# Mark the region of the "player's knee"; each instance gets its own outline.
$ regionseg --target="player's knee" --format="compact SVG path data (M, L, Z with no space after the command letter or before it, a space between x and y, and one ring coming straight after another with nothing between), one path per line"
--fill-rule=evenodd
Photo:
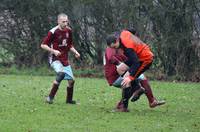
M117 66L117 71L119 75L121 75L125 73L129 68L126 64L122 63L121 64Z
M140 76L137 78L139 81L143 80L147 80L147 79L144 74L140 74L142 75L138 75Z
M57 74L56 81L59 83L64 79L65 75L65 73L63 72L58 72Z
M74 86L75 80L70 80L68 81L69 87L73 87Z

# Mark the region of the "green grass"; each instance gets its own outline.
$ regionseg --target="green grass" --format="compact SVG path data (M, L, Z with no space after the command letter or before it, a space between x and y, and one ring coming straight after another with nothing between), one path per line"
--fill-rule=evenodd
M50 66L44 65L36 67L36 65L34 68L34 66L30 68L31 67L20 67L20 68L15 65L13 65L9 67L1 66L0 64L0 74L3 74L8 75L6 74L13 75L24 75L41 76L50 76L55 75L55 73ZM84 67L73 69L75 68L72 68L73 72L74 75L80 77L93 77L100 78L104 77L103 71L102 67L98 67L98 66L95 68L82 68Z
M167 104L158 108L152 109L148 108L148 103L146 97L142 96L140 100L134 103L130 102L129 105L130 113L125 113L113 112L112 110L117 102L120 98L120 90L112 87L109 87L104 79L80 78L76 78L75 91L74 97L79 103L79 105L69 105L65 104L66 86L67 82L63 81L57 94L54 104L50 105L43 102L50 89L51 83L55 76L38 76L0 75L0 132L134 132L199 132L200 128L200 84L196 83L181 83L161 82L155 81L151 82L154 94L159 99L164 98L167 102Z

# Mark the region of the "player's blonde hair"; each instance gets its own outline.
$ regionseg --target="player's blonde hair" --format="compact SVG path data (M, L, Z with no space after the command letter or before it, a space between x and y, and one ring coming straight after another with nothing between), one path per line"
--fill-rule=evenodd
M58 13L57 19L60 19L62 17L67 17L68 20L68 15L67 15L64 13L60 13L59 15Z

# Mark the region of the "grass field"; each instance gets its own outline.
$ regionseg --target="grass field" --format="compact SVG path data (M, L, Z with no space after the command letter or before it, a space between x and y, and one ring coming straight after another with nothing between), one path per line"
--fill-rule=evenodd
M54 78L53 76L34 76L0 75L0 132L200 132L200 83L183 83L161 82L155 81L151 82L154 94L157 98L166 100L167 104L158 108L152 109L149 108L146 97L142 96L140 100L134 103L130 102L129 107L130 113L121 113L112 111L116 103L120 98L120 90L108 86L104 79L86 78L76 78L74 99L80 104L76 105L65 104L66 86L67 82L63 81L57 94L54 104L51 105L44 103L45 96L48 94L51 83Z

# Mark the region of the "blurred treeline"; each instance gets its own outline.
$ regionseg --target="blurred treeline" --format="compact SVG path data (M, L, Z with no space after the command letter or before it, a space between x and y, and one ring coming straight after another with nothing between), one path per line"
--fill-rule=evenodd
M81 60L75 60L72 55L70 61L78 67L103 66L103 54L105 46L105 39L106 35L114 31L134 26L136 27L142 40L150 45L155 55L155 60L152 69L162 78L162 76L175 76L181 80L186 80L199 81L200 71L200 0L104 0L23 0L0 0L0 25L1 29L0 36L0 62L1 66L10 66L14 64L18 67L34 67L41 66L45 63L47 63L47 52L41 49L40 46L42 39L52 27L56 26L57 22L57 15L62 12L68 14L71 22L70 24L73 30L73 36L75 48L81 53Z

